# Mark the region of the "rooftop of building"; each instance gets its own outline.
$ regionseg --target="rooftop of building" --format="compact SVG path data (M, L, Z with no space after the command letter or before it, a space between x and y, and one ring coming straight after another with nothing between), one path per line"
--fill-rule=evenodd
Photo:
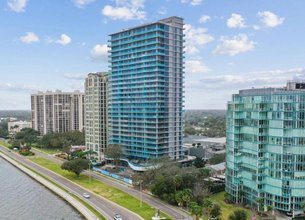
M176 16L172 16L170 17L156 21L148 23L143 24L129 28L125 29L123 29L120 31L113 33L108 36L110 36L124 32L139 28L150 25L154 24L161 23L169 25L171 25L167 22L174 20L178 21L179 20L180 20L182 25L183 23L183 18L181 17Z
M95 73L88 73L88 77L91 76L101 76L102 77L107 75L109 73L107 72L97 72Z
M60 94L75 95L83 95L83 92L82 92L78 90L72 91L74 92L64 91L58 90L52 91L49 90L45 91L38 91L37 93L31 94L32 96L35 95L51 95Z
M254 88L254 87L250 89L239 90L239 94L234 94L236 95L240 95L244 96L251 95L263 95L279 93L296 92L304 92L305 94L305 81L288 81L286 86L280 87L276 87L258 88Z

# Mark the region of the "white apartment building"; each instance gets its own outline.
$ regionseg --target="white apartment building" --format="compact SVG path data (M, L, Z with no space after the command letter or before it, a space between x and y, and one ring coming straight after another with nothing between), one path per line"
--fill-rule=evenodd
M96 73L89 73L85 81L85 141L86 149L95 151L98 155L98 159L101 160L104 158L104 151L107 146L107 73L103 72Z
M84 125L84 94L79 91L69 92L63 92L59 90L54 91L56 92L49 91L45 92L39 92L36 94L32 94L31 97L32 128L40 132L41 136L48 133L61 132L67 132L72 130L76 130L83 131Z

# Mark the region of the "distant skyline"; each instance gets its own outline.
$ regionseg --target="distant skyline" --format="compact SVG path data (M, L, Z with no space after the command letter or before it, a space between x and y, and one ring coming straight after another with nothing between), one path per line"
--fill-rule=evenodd
M252 1L234 0L67 0L55 1L25 0L2 0L0 4L0 37L0 110L17 109L30 109L30 94L39 91L54 90L59 89L64 91L83 90L84 79L87 73L94 72L104 72L109 70L107 62L107 45L109 38L109 34L141 24L150 22L172 16L179 16L185 18L186 52L185 109L225 109L227 101L231 100L231 95L239 90L253 87L284 86L288 80L299 79L305 80L305 66L304 62L305 54L305 20L304 16L305 0L256 0Z

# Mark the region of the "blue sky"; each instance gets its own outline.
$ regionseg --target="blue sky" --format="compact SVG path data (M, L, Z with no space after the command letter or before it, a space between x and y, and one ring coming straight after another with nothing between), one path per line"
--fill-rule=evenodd
M88 72L108 71L107 58L107 47L108 35L122 29L176 15L185 18L186 50L186 77L185 81L186 89L185 109L224 109L232 93L237 93L239 89L255 87L278 86L284 86L287 80L300 79L305 79L305 17L304 12L305 0L149 0L0 0L0 109L30 109L30 94L39 91L60 89L65 91L82 90L84 77Z

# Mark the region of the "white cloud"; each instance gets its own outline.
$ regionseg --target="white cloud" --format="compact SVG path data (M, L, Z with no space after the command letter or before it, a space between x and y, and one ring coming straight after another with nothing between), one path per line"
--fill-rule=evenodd
M253 29L256 30L260 30L262 28L258 25L253 25Z
M272 28L280 25L284 22L285 18L282 18L275 14L269 11L261 11L263 12L258 12L258 17L260 17L260 21L267 27L268 27Z
M35 33L31 32L27 32L25 35L20 37L20 40L21 42L29 44L35 42L39 42L39 38Z
M163 6L157 11L159 13L157 14L166 15L167 13L167 8Z
M207 31L207 29L201 28L197 28L191 27L193 26L189 24L185 24L184 27L185 31L186 47L186 52L190 54L194 54L199 52L200 47L202 47L207 44L213 41L214 40L213 36L210 35L206 33Z
M251 72L239 74L226 74L222 75L205 77L200 80L201 83L198 84L198 89L201 88L217 89L221 88L226 89L249 89L253 87L281 87L285 86L286 82L290 80L305 80L305 68L293 68L289 69L280 70L282 69L274 70L267 70Z
M86 75L81 73L65 73L64 76L65 78L77 80L84 80L86 77Z
M19 13L20 12L24 12L27 4L28 0L8 0L7 4L8 6L11 10Z
M60 38L57 40L55 42L64 46L70 44L72 40L71 41L71 37L69 37L69 36L65 34L61 34Z
M146 12L142 9L144 9L144 6L145 0L116 0L116 6L106 5L102 10L102 14L107 17L108 17L113 20L125 20L123 21L132 20L142 20L146 19Z
M199 20L199 23L206 23L211 20L211 17L207 15L202 15Z
M202 2L202 0L181 0L181 3L188 3L194 6L200 5Z
M4 83L0 83L0 90L8 91L19 92L34 92L38 90L38 87L34 86L35 85L22 84L18 84Z
M70 89L74 91L76 90L77 91L84 91L84 83L81 81L77 81L79 82L68 83Z
M215 72L208 73L201 75L201 79L197 80L193 78L186 81L186 109L210 109L217 108L226 109L226 103L232 98L232 94L238 93L238 90L245 89L250 89L253 87L257 88L272 87L284 87L289 80L305 80L305 67L302 68L280 69L256 71L252 72L247 72L236 74L227 73L220 75L215 75ZM198 99L198 97L207 97L204 99ZM187 74L186 77L190 77L191 74ZM207 94L214 94L211 96L207 96Z
M244 28L246 27L245 23L245 19L240 14L232 13L230 18L227 21L227 26L230 28Z
M79 8L83 8L87 5L94 2L96 0L72 0L75 6Z
M194 59L192 60L186 60L186 73L205 73L209 71L210 69L206 66L202 60L198 59Z
M222 43L218 45L214 51L213 50L214 54L223 55L227 55L234 56L238 54L254 50L254 46L255 44L253 41L249 40L247 35L245 34L240 34L236 36L235 36L232 38L230 38L222 37L221 40Z
M108 59L108 48L107 44L99 44L95 45L91 50L90 53L92 59L95 60L107 61Z

